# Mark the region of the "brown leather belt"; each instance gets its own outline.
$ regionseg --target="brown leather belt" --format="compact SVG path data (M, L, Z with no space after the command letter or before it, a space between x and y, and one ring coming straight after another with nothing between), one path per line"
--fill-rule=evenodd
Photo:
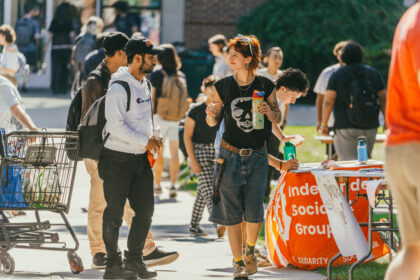
M220 145L220 147L237 154L241 156L250 156L252 153L257 152L264 148L266 146L264 145L263 147L256 149L239 149L229 144L223 140L221 140Z

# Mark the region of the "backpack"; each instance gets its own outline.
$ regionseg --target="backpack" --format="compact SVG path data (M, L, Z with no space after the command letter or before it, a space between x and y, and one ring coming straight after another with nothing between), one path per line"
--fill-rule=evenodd
M24 47L30 45L32 41L33 37L33 29L32 25L31 20L26 18L21 18L23 19L18 20L15 27L16 37L16 42L15 42L18 46L19 47Z
M89 158L95 160L99 160L103 148L110 134L108 132L103 138L103 134L106 122L105 115L105 101L106 95L96 100L93 104L92 104L78 128L79 141L78 154L79 158ZM114 84L116 83L122 85L127 95L127 101L126 112L128 112L130 108L131 96L131 91L128 83L124 81L118 80L111 83ZM151 91L150 81L147 81L148 88Z
M157 113L162 119L172 121L178 121L182 119L188 110L190 103L186 84L185 79L181 75L181 71L169 76L164 70L161 70L164 76L162 86L162 94L157 100Z
M348 108L346 112L351 125L356 128L364 129L371 128L377 126L379 112L380 110L380 104L378 95L371 81L366 75L366 71L363 70L356 73L355 78L350 82L349 89L349 103Z
M66 131L70 131L74 132L78 130L78 125L79 127L82 111L82 86L78 90L71 102L68 113L66 125ZM81 158L78 158L77 152L74 148L74 145L76 145L77 141L76 139L66 138L65 143L65 149L68 156L70 160L81 160ZM95 70L90 73L88 77L90 76L94 76L100 79L101 77L99 71Z
M19 65L18 69L15 74L14 78L18 84L19 85L21 85L26 84L29 78L31 72L30 67L27 63L26 58L21 52L18 52L18 65Z
M103 139L103 133L105 126L106 122L105 115L105 102L106 94L104 96L98 99L91 105L84 118L81 122L78 128L79 141L78 154L79 158L89 158L95 160L99 160L102 150L110 134L108 132ZM127 101L126 112L130 110L131 95L131 91L129 86L127 82L117 80L111 84L120 84L124 88L127 95Z
M77 39L75 44L73 48L74 50L74 59L76 63L81 63L83 64L88 53L95 49L97 45L95 36L87 33Z

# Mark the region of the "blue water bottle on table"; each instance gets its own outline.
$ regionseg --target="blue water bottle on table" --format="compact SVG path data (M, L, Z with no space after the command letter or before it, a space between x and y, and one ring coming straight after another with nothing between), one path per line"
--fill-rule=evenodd
M357 150L358 160L360 164L366 164L368 160L367 145L365 136L359 136L357 140L358 140Z

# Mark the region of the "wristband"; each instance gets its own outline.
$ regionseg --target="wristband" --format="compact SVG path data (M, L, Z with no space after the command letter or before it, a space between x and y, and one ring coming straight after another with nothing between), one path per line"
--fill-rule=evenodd
M281 168L278 168L282 171L284 171L284 163L281 159L280 162L280 166L279 167Z
M328 123L321 123L320 127L328 127L327 124Z

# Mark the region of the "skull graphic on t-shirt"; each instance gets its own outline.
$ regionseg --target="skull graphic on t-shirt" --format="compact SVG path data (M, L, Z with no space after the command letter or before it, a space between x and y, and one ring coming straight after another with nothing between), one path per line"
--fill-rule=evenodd
M238 98L234 99L231 103L231 110L233 119L236 121L237 126L245 132L248 133L252 131L253 130L252 115L252 98L250 97L244 97L242 98Z

